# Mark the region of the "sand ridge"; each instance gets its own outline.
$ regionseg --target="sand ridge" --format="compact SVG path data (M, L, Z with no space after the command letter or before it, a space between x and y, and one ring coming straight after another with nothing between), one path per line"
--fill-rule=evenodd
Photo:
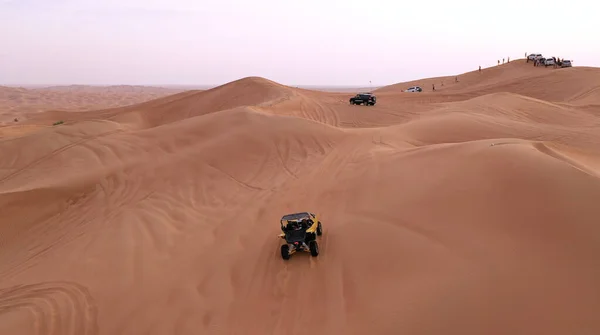
M403 83L374 90L379 102L374 106L350 106L348 100L352 94L293 88L259 77L244 78L207 90L189 90L126 106L100 105L89 111L57 110L32 114L19 125L0 127L0 330L2 334L286 334L594 334L600 331L599 300L600 214L600 115L593 109L600 104L597 69L547 69L530 67L523 59L459 77L459 83L446 83L438 92L406 93L401 90L415 84ZM279 254L279 219L283 214L306 210L319 214L324 226L318 257L298 253L285 262Z

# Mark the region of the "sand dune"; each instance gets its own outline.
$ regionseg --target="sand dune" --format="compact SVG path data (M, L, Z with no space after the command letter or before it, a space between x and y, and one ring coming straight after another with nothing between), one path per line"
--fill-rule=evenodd
M600 115L593 107L600 105L597 69L539 69L519 60L482 72L459 75L459 83L445 84L441 92L402 93L405 83L379 89L377 106L349 106L350 94L293 88L259 77L248 77L204 91L187 91L124 107L100 106L90 111L56 110L32 114L18 126L0 127L0 334L561 334L598 334L600 235ZM288 262L280 259L279 220L283 214L307 210L319 214L324 226L319 257L296 253Z
M481 73L477 70L455 76L429 78L386 86L374 91L380 94L385 94L389 93L396 94L411 86L420 85L428 93L432 93L432 84L435 84L436 94L443 93L451 93L450 99L461 100L468 96L474 97L492 93L508 92L545 100L553 102L566 102L577 105L583 105L583 102L578 100L590 95L590 104L596 103L600 88L600 68L580 67L565 68L535 67L524 60L515 60L510 63L483 69ZM419 99L419 95L405 93L405 95L413 95L415 99ZM454 81L457 76L458 82Z
M39 88L17 88L0 86L0 125L16 124L15 119L19 122L25 121L33 115L47 110L80 111L114 107L118 107L135 104L184 91L179 89L157 87L121 85L117 86L98 86L72 85L70 86L55 86Z

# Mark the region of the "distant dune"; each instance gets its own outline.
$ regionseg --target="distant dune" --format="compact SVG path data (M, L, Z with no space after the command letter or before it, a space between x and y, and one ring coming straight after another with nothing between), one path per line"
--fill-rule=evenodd
M373 89L378 98L375 106L349 105L348 100L355 92L328 92L287 86L262 77L248 77L205 90L178 91L135 87L92 88L75 86L35 89L1 88L0 93L4 119L20 114L24 120L0 128L0 334L9 334L423 334L500 335L511 334L600 334L600 270L600 109L600 68L541 68L519 59L511 63L450 77L425 79ZM283 214L310 210L322 220L324 232L318 239L321 254L296 253L287 261L280 255L279 220ZM412 85L422 85L423 93L402 92Z
M183 89L125 85L117 86L98 86L73 85L69 86L54 86L39 88L19 88L0 86L0 125L12 124L15 118L24 121L29 115L50 110L79 111L130 105L181 92Z

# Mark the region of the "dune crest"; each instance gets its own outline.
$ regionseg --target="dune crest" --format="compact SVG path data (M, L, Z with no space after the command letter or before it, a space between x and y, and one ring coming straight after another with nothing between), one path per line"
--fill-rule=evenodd
M46 110L28 114L22 122L0 128L0 334L287 334L297 332L312 334L590 334L600 332L599 262L600 258L600 115L593 109L600 104L597 69L543 69L518 60L501 66L447 78L438 92L404 93L406 87L439 82L437 77L375 89L378 100L374 107L348 105L351 94L292 88L261 77L246 77L211 89L176 92L125 106L109 101L88 110L49 102ZM279 220L283 214L304 211L318 213L324 228L318 257L298 253L285 262L279 252ZM47 88L43 94L50 100L98 93L98 89L70 86ZM0 88L1 99L17 99L32 92L26 89ZM138 88L111 87L136 93Z

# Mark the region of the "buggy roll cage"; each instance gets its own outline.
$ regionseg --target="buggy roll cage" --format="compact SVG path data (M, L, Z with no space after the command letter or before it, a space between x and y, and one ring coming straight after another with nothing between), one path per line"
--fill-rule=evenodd
M291 221L299 221L305 219L311 219L313 222L312 226L307 229L306 232L309 233L315 233L318 226L318 220L316 215L312 213L308 212L300 212L298 213L288 214L283 216L280 221L282 229L287 226L287 224Z

